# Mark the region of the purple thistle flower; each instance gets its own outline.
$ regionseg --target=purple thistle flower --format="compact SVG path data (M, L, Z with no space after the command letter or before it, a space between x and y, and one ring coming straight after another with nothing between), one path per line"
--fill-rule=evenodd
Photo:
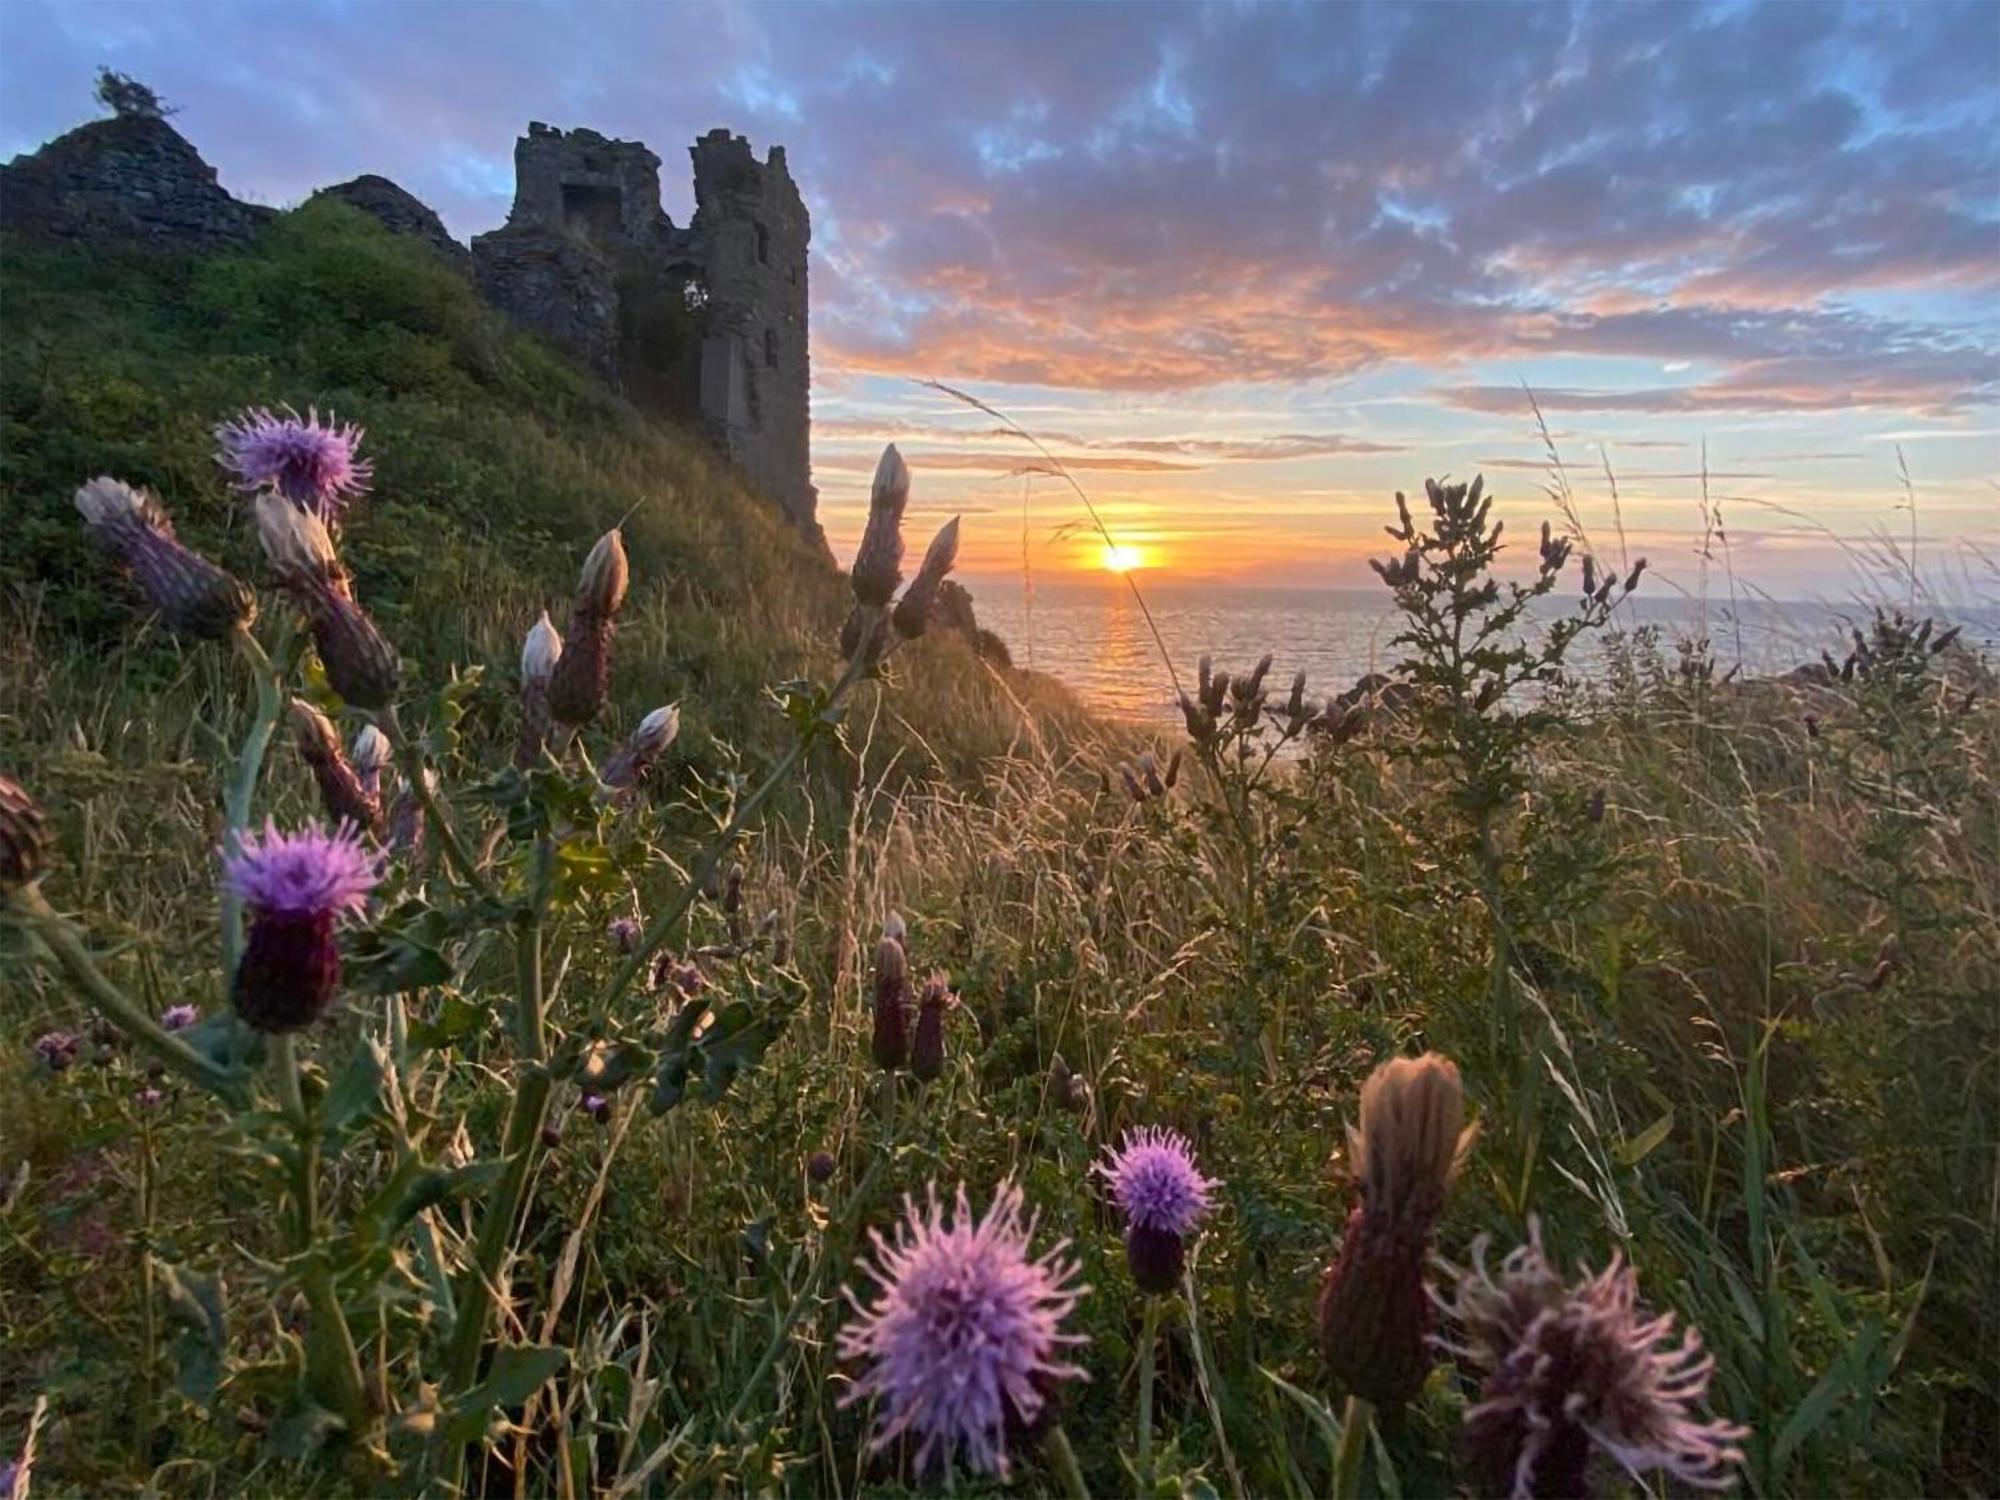
M1484 1492L1526 1497L1582 1494L1592 1449L1601 1450L1634 1476L1661 1469L1688 1485L1711 1489L1729 1488L1748 1428L1699 1418L1696 1407L1706 1393L1715 1360L1702 1353L1699 1332L1691 1327L1674 1342L1672 1314L1652 1316L1639 1305L1636 1273L1617 1255L1604 1271L1568 1286L1543 1251L1538 1222L1530 1221L1530 1241L1505 1257L1496 1278L1486 1267L1487 1236L1474 1241L1472 1269L1459 1272L1454 1297L1437 1299L1458 1330L1461 1343L1438 1342L1483 1378L1479 1401L1467 1412L1462 1439Z
M372 477L372 462L355 456L365 432L354 424L338 425L331 412L323 425L314 408L303 419L287 405L280 416L263 407L248 409L233 421L216 427L217 462L236 476L236 488L245 492L273 489L302 509L311 511L329 526L337 525L350 499L366 492Z
M607 936L616 952L622 955L628 955L635 951L641 936L641 928L637 918L628 915L615 918L607 926Z
M192 1004L178 1004L169 1007L163 1012L160 1019L162 1028L169 1032L178 1032L196 1024L200 1018L200 1009Z
M602 1095L594 1092L587 1092L580 1097L579 1108L595 1120L601 1123L609 1117L609 1101Z
M1109 1151L1095 1169L1110 1183L1114 1197L1128 1219L1127 1260L1139 1288L1150 1295L1170 1291L1179 1279L1185 1260L1185 1241L1212 1208L1211 1191L1220 1184L1203 1176L1195 1165L1191 1145L1181 1133L1156 1127L1141 1127L1127 1132L1119 1148Z
M81 1045L80 1037L66 1031L52 1030L36 1038L31 1044L32 1049L51 1072L64 1072L76 1061Z
M252 912L251 930L232 984L232 1000L248 1024L270 1033L300 1030L317 1020L331 1002L340 978L339 954L332 935L337 917L359 914L380 877L379 857L362 845L358 831L344 823L331 833L315 822L294 833L283 833L272 820L261 834L244 834L224 857L224 883Z
M951 1212L941 1205L933 1184L924 1210L909 1198L893 1239L871 1230L875 1259L859 1263L881 1292L870 1309L849 1290L847 1296L858 1317L840 1332L840 1357L870 1362L841 1403L880 1400L871 1451L880 1451L908 1433L920 1439L915 1461L920 1471L934 1459L947 1468L960 1448L975 1470L1007 1474L1006 1433L1033 1427L1057 1381L1086 1376L1064 1357L1064 1348L1088 1341L1059 1327L1087 1288L1070 1285L1077 1269L1064 1240L1036 1259L1028 1253L1037 1217L1023 1218L1023 1196L1016 1183L1002 1182L984 1216L974 1220L962 1185Z

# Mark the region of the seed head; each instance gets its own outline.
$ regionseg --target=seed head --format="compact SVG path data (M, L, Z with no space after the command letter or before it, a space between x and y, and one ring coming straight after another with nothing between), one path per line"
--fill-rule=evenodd
M939 531L927 550L917 575L895 607L892 618L895 630L906 639L915 639L923 634L933 615L943 583L955 565L959 546L960 518L955 517Z
M366 491L372 476L372 462L356 456L365 431L354 424L338 425L331 412L324 424L312 408L304 419L288 406L279 417L266 408L253 408L215 429L218 463L236 477L235 487L245 493L270 489L333 527L338 525L350 500Z
M895 445L889 444L880 459L872 486L869 516L851 574L852 589L860 604L886 609L900 581L904 550L900 527L910 491L910 473Z
M0 773L0 894L36 880L44 867L50 840L45 815L33 798L14 780Z
M171 628L198 639L219 639L250 623L256 615L255 598L248 586L177 540L170 517L150 492L133 488L108 477L97 477L76 491L75 503L93 537L119 560Z
M1006 1433L1035 1426L1058 1381L1085 1377L1064 1351L1088 1340L1062 1331L1061 1324L1087 1289L1073 1285L1076 1269L1064 1242L1031 1259L1030 1245L1038 1220L1024 1215L1021 1190L1010 1181L1001 1184L984 1216L974 1220L962 1186L951 1209L943 1208L933 1185L925 1209L906 1197L904 1217L892 1239L871 1230L873 1259L861 1261L862 1272L880 1288L870 1307L848 1292L855 1317L839 1334L839 1355L866 1365L841 1404L874 1399L878 1404L870 1450L879 1452L907 1434L919 1440L914 1462L920 1473L934 1463L946 1469L961 1451L974 1470L1007 1475Z
M1640 1305L1636 1274L1616 1255L1605 1271L1567 1285L1542 1250L1538 1223L1531 1220L1529 1241L1504 1258L1497 1277L1487 1267L1488 1236L1474 1241L1472 1269L1458 1272L1452 1297L1438 1299L1452 1326L1453 1340L1439 1343L1481 1379L1479 1399L1467 1413L1461 1439L1482 1493L1526 1497L1584 1495L1592 1450L1601 1451L1634 1477L1661 1470L1682 1483L1711 1490L1730 1487L1748 1428L1699 1416L1714 1364L1693 1327L1675 1341L1672 1314L1653 1316Z
M596 542L583 567L569 622L569 638L553 662L548 681L548 703L555 719L567 725L584 725L601 712L609 698L611 649L616 620L628 589L629 569L620 532L614 528Z

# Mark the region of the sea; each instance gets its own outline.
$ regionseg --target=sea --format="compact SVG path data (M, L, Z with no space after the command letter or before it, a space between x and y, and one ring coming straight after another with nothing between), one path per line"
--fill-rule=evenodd
M1142 722L1179 723L1174 686L1153 633L1155 627L1183 682L1192 683L1202 654L1231 671L1247 668L1268 651L1275 660L1268 680L1282 696L1296 671L1307 673L1309 697L1322 698L1345 690L1370 671L1387 671L1403 653L1392 641L1400 626L1387 590L1313 589L1138 581L1145 608L1122 578L1023 585L1019 578L968 578L980 624L1005 639L1016 664L1056 676L1102 712ZM1678 640L1707 637L1720 674L1739 664L1742 676L1775 675L1820 657L1822 649L1843 657L1852 627L1869 625L1871 605L1819 602L1698 602L1671 597L1647 599L1641 594L1617 607L1613 628L1656 627L1670 661ZM2000 606L1925 603L1915 613L1962 625L1966 643L2000 651ZM1588 637L1571 652L1571 672L1587 677L1602 668L1602 649ZM1535 631L1554 615L1546 608L1526 626Z

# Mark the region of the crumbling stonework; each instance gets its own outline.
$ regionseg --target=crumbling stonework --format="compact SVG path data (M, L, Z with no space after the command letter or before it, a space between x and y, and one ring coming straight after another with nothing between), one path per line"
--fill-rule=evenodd
M691 226L677 228L661 207L658 158L642 144L534 123L516 145L516 197L505 226L472 241L477 282L491 302L580 355L607 377L635 384L643 373L657 397L699 419L723 452L804 529L816 533L816 494L810 477L807 261L810 221L779 147L759 162L744 138L713 130L691 149L697 210Z
M367 174L317 191L312 199L337 199L373 216L392 232L411 236L429 243L454 266L469 272L471 264L470 252L451 237L437 213L391 180L375 174Z
M172 126L157 116L123 115L86 124L0 168L0 218L10 230L56 237L95 240L133 240L166 248L212 249L244 245L274 210L238 202L219 185L216 172Z

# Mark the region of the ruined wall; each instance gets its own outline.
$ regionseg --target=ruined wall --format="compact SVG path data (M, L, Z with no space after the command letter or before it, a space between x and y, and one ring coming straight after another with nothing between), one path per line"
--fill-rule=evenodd
M313 200L336 199L372 216L393 233L415 237L431 245L455 267L468 272L472 264L468 251L450 236L438 214L390 179L374 174L366 174L349 181L320 189L312 195Z
M238 202L219 185L216 172L172 126L157 116L128 115L90 122L0 168L0 217L10 230L62 238L135 240L167 248L214 249L245 244L274 210Z

